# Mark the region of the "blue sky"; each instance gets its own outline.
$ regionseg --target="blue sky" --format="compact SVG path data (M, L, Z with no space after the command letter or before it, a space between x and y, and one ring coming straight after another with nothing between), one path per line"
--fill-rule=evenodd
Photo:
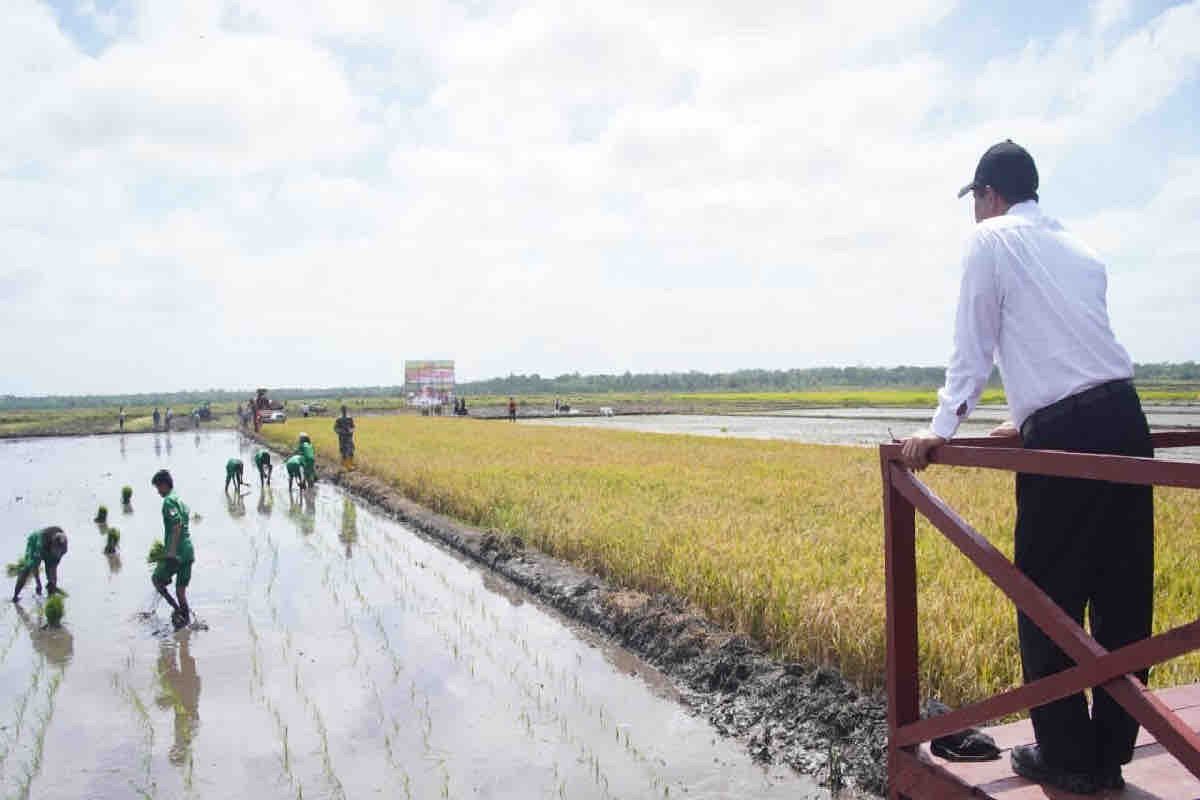
M0 137L0 308L11 335L3 337L0 393L118 392L257 385L390 384L400 382L404 358L454 357L461 375L799 367L832 364L940 364L948 358L960 247L971 226L969 203L953 197L988 144L1008 136L1030 147L1041 168L1043 206L1081 234L1108 262L1113 328L1138 361L1196 359L1200 330L1199 146L1200 3L1098 2L687 3L571 5L554 2L445 3L362 0L198 0L184 5L135 0L18 1L0 37L0 97L13 112Z

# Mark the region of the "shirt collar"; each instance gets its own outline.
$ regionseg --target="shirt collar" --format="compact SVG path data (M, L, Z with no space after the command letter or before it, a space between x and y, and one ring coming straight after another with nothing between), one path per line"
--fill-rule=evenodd
M1012 205L1006 213L1010 215L1015 215L1030 218L1038 217L1042 215L1040 208L1036 200L1029 199Z

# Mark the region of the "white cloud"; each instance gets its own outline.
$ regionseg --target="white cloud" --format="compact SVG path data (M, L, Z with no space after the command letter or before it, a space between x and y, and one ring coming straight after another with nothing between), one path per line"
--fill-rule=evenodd
M205 385L393 383L403 357L456 356L465 375L619 369L722 369L831 363L938 363L946 358L960 240L970 228L969 208L952 197L988 143L1016 132L1032 146L1046 175L1072 146L1109 136L1173 103L1196 79L1198 3L1176 7L1131 31L1126 3L1096 2L1073 29L967 69L928 47L928 33L952 17L955 3L660 3L649 6L509 2L471 7L427 0L411 4L229 0L176 4L139 0L129 18L104 21L113 39L94 57L76 49L41 5L23 4L0 37L0 95L15 112L0 133L0 313L27 332L82 358L78 371L50 370L47 355L9 341L0 351L9 367L0 391L155 389ZM1158 328L1126 301L1126 253L1154 275L1176 275L1178 313L1197 310L1197 288L1181 276L1196 251L1190 223L1167 212L1195 201L1174 182L1145 207L1115 209L1081 224L1089 238L1114 251L1114 319L1140 331ZM131 376L124 353L150 330L167 331L175 362L187 356L186 377L152 360ZM1134 349L1145 358L1182 357L1168 338L1147 334ZM1171 172L1195 177L1195 161L1182 159ZM1153 230L1149 239L1112 232Z

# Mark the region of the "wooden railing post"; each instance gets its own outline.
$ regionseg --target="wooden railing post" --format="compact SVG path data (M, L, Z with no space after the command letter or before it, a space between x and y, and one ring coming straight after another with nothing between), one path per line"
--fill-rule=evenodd
M884 496L886 608L886 644L887 648L886 681L889 737L888 790L890 800L902 800L903 796L896 787L902 762L897 757L894 733L898 728L919 720L919 701L915 508L892 484L890 466L886 457L881 454Z

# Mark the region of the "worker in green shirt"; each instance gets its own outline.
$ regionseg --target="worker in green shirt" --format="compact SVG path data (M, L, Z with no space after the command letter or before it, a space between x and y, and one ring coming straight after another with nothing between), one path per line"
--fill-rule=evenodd
M161 469L152 477L152 484L163 499L162 511L164 527L164 556L158 563L152 575L152 582L155 588L167 601L173 610L172 622L178 629L187 624L190 618L190 611L186 597L186 588L190 583L194 554L189 534L189 509L174 492L173 479L167 470ZM175 578L177 599L172 597L168 589L171 579Z
M299 434L297 447L295 453L301 457L303 462L305 482L310 489L316 482L315 456L315 451L310 438L307 433L302 433Z
M271 484L271 475L273 470L273 466L270 452L265 449L260 449L254 455L253 460L260 478L260 489Z
M40 565L44 561L46 566L47 580L47 594L52 596L57 590L57 566L68 550L67 536L59 526L51 526L28 534L26 549L14 591L13 602L19 602L19 596L31 572L35 578L37 595L42 593L42 586L40 576Z
M289 495L291 494L293 482L298 483L301 491L305 489L305 482L303 474L303 458L299 455L294 455L285 460L285 466L288 476L288 485Z
M235 490L239 492L243 483L244 464L239 458L230 458L226 464L226 473L224 489L227 491L231 482L235 484Z

